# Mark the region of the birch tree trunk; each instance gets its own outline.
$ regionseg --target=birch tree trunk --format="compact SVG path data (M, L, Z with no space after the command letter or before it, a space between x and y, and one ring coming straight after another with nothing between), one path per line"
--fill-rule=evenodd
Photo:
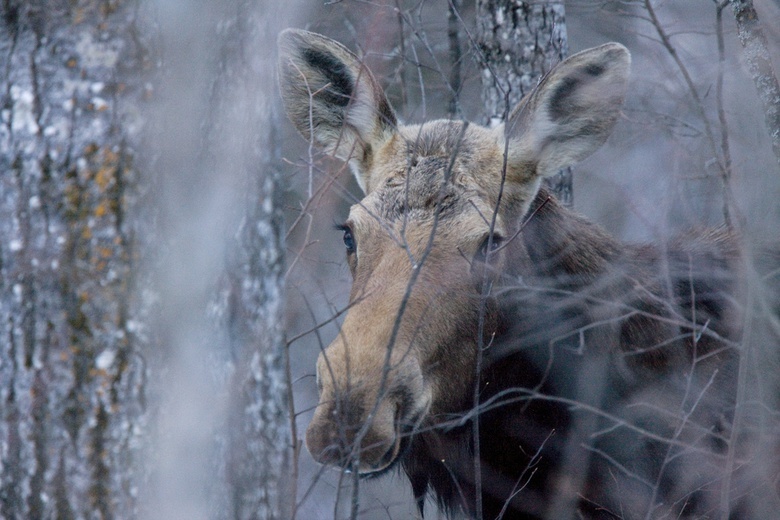
M39 518L130 518L135 510L137 434L146 409L144 383L146 370L135 330L136 304L132 289L139 251L133 209L139 197L139 177L133 165L138 152L137 107L144 94L145 50L137 38L133 4L110 3L76 5L66 1L5 1L0 29L0 320L0 518L10 519Z
M486 122L492 126L502 122L517 103L534 88L540 77L568 55L568 50L564 4L559 0L532 1L524 0L477 0L477 38L482 58L482 93ZM544 182L560 201L571 206L573 199L571 170L567 168L554 177Z
M780 162L780 85L772 63L767 40L755 9L752 0L729 0L736 18L739 39L744 49L744 56L748 66L748 70L754 82L765 113L765 121L776 159Z
M275 172L274 115L272 104L275 29L282 11L273 5L234 1L179 6L176 2L8 0L0 8L0 386L0 517L7 519L50 518L283 518L291 502L285 478L290 443L281 323L283 256L279 177Z

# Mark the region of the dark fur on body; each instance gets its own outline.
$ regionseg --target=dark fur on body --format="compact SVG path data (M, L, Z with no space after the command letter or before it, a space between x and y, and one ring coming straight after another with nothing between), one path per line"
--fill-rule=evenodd
M475 415L471 400L462 402L463 416L431 418L430 430L414 435L402 464L420 501L431 490L442 508L474 514L475 501L473 416L479 417L483 518L542 518L557 490L574 414L590 414L573 405L579 400L577 378L586 377L594 358L606 377L592 383L603 388L596 402L585 403L601 411L598 430L612 426L621 418L634 421L653 433L672 439L673 419L655 417L663 403L641 401L656 394L676 395L682 410L707 387L694 415L701 430L712 432L695 442L721 456L724 450L723 427L731 421L737 356L732 344L740 338L739 258L734 239L726 230L681 237L662 250L658 245L627 246L616 241L593 224L563 208L542 189L532 206L532 217L517 239L514 255L521 259L496 291L503 325L485 352L480 384L480 412ZM648 462L645 458L663 455L668 445L622 428L596 438L595 448L618 459L613 461L591 455L584 494L577 507L588 518L618 518L624 510L647 511L652 490L637 489L635 479L609 469L616 462L650 483L659 479L659 460ZM717 485L702 474L694 499L676 496L674 486L664 483L677 477L673 468L666 468L658 486L669 490L667 499L681 516L704 515L717 499ZM597 319L608 332L598 334ZM635 449L621 449L621 444L631 444ZM688 387L688 404L681 403Z

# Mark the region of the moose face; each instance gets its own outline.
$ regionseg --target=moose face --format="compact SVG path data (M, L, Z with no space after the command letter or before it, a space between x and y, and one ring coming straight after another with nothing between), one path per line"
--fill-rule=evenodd
M505 233L502 218L491 222L495 209L485 191L465 174L473 168L468 154L448 150L446 135L460 137L462 150L488 137L481 127L466 128L460 123L443 123L421 131L433 131L436 138L446 137L437 149L409 153L405 138L387 144L399 147L383 181L352 209L344 227L346 254L353 277L351 305L338 337L320 357L317 368L322 400L308 431L307 443L312 453L321 453L320 460L338 462L348 454L327 451L356 445L356 438L370 418L374 418L360 444L360 471L378 471L394 461L401 449L402 441L429 414L455 409L470 393L481 318L483 335L491 334L495 326L494 306L482 296L490 276L498 271L505 254L500 248Z
M288 30L280 35L280 80L287 113L300 132L323 150L349 163L366 197L352 208L343 228L347 259L353 278L349 309L338 336L320 356L316 367L321 400L306 433L306 444L316 460L369 473L385 470L400 458L404 445L420 426L439 415L462 410L473 396L478 349L496 333L500 310L489 292L504 272L516 272L526 259L519 240L513 240L543 178L588 156L604 142L618 116L626 88L630 57L620 44L609 44L577 54L554 68L511 114L506 124L494 129L450 121L435 121L421 125L401 126L375 79L353 54L333 40L306 31Z

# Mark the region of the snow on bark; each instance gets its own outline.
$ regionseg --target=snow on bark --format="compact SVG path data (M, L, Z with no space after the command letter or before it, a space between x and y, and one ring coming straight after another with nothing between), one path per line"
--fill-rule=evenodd
M226 64L221 84L228 94L224 99L228 125L248 130L237 143L234 135L228 155L241 157L238 166L243 175L239 185L245 214L236 231L226 272L231 291L228 326L229 338L237 364L232 380L232 398L228 478L234 498L235 518L268 520L287 518L294 499L287 492L291 447L287 400L288 394L285 368L283 319L284 229L281 207L282 188L280 144L275 131L280 123L277 103L271 102L276 88L275 75L268 73L276 68L274 23L278 22L280 8L244 5L234 27L225 33L243 35L235 44L237 51Z
M537 83L541 77L568 54L564 7L563 2L533 2L518 0L478 0L478 41L483 60L482 67L483 101L487 123L503 121L508 113Z

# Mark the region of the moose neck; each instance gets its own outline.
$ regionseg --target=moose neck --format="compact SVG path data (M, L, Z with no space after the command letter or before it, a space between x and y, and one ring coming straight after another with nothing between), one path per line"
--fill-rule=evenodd
M620 246L618 241L609 235L600 227L565 207L545 190L541 189L532 203L520 235L530 265L520 262L510 266L510 270L517 270L513 274L557 280L569 285L577 286L589 283L609 269L610 265L619 258Z

